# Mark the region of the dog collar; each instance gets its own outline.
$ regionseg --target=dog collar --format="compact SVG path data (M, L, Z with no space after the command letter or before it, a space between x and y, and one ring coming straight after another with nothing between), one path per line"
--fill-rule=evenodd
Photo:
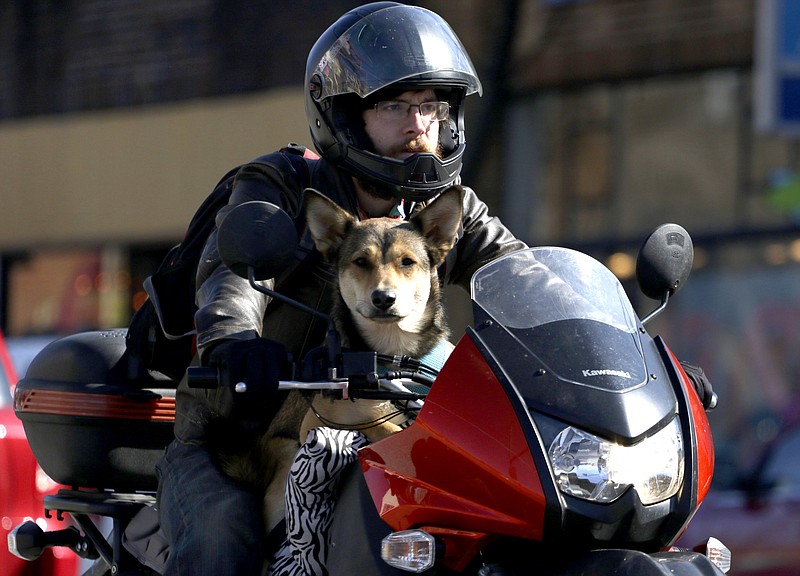
M448 341L441 338L437 345L433 349L420 359L421 363L437 371L441 370L449 355L452 349Z

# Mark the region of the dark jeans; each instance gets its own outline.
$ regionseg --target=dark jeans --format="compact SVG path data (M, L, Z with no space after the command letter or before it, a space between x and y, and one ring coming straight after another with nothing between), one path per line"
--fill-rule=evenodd
M263 534L264 530L261 514L262 504L255 495L242 489L218 469L205 445L175 440L168 447L157 467L160 479L158 498L162 528L170 544L170 550L164 574L168 576L244 576L261 574L264 550Z

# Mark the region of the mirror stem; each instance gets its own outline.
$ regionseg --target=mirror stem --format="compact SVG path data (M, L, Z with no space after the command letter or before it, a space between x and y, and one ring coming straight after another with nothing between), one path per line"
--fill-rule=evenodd
M654 310L641 320L642 324L644 325L654 318L659 314L666 308L669 299L670 293L669 289L663 293L660 306Z
M334 379L337 375L338 359L341 353L339 336L334 323L333 318L329 315L314 309L290 298L271 289L266 288L256 283L254 267L248 265L248 278L251 287L259 292L326 321L328 328L326 336L326 346L328 354L329 370L333 370L329 377Z

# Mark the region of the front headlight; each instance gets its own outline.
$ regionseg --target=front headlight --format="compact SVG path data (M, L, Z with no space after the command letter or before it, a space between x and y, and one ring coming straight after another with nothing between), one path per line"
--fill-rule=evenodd
M684 472L684 452L679 423L677 417L657 433L632 446L624 446L610 442L574 427L564 428L552 442L548 453L558 486L563 493L583 499L603 503L615 501L630 485L636 490L643 504L652 504L666 499L674 495L682 484Z

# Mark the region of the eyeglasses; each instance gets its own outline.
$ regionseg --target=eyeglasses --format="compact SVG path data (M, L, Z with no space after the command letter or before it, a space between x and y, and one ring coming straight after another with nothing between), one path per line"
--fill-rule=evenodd
M425 102L418 104L413 104L400 100L393 100L391 101L382 101L375 104L374 108L378 117L387 120L398 120L405 119L408 115L409 111L414 107L418 108L419 114L428 121L440 121L446 119L449 113L449 103L441 101Z

